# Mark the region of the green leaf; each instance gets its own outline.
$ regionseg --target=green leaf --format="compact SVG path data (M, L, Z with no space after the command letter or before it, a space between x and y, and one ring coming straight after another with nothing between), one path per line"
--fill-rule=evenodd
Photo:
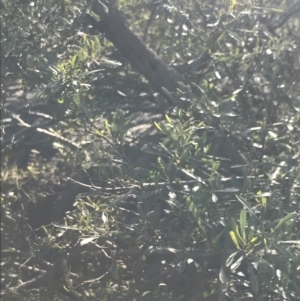
M157 203L153 212L151 212L150 219L153 224L156 224L158 222L161 215L161 203Z
M110 273L115 280L119 279L118 278L118 267L117 262L118 261L114 260L109 270Z
M186 200L187 206L188 206L188 210L192 213L194 217L197 221L199 227L205 234L206 232L205 228L200 217L200 213L193 201L188 197Z
M287 215L283 218L282 218L274 229L274 231L275 231L280 228L283 224L292 219L300 215L294 212L292 213L291 213Z
M239 245L238 241L234 232L235 231L229 231L230 236L233 242L239 251L241 249Z
M211 177L215 174L218 169L220 165L220 161L214 161L213 164L212 168Z
M154 122L154 123L156 127L159 131L163 132L163 131L159 124L155 121Z
M243 208L240 213L240 227L241 233L243 240L246 240L246 233L245 231L247 220L246 212L244 208Z
M165 116L165 117L168 122L168 123L172 124L172 120L170 118L166 113Z
M133 189L130 189L128 192L123 195L120 195L122 196L116 198L113 202L112 204L115 205L117 205L119 202L124 201L130 196L131 193L132 195Z
M169 90L164 87L162 87L162 90L164 93L170 100L175 101L175 100L173 96L169 91Z
M262 271L266 272L268 275L272 277L276 275L275 269L274 268L270 263L265 260L261 258L257 260L258 268Z
M100 16L99 16L95 13L92 11L88 14L97 22L99 22L101 20ZM86 41L86 35L82 36L85 38Z
M159 149L152 147L145 146L142 148L142 152L143 151L149 154L152 154L164 157L170 157L168 156L167 156L165 152L164 152Z
M70 63L71 61L71 65L74 69L76 67L79 61L79 56L77 55L75 55L71 58Z
M193 174L185 169L181 168L178 169L188 176L196 180L200 183L206 186L207 186L206 182L200 177Z
M243 204L249 211L258 222L260 222L260 221L257 217L255 213L249 205L246 200L241 197L237 195L236 196L237 200Z
M97 129L95 129L94 132L97 136L108 139L106 136Z
M101 49L101 45L99 40L96 36L94 39L95 43L95 51L99 52Z
M193 201L189 198L187 198L186 202L189 210L193 215L197 220L200 216L200 214L198 210Z
M110 134L111 134L111 127L107 119L105 119L104 122L106 131Z
M225 229L223 229L220 233L215 236L214 237L212 241L212 245L215 246L216 246L219 241L220 241L221 237L223 237L224 233L225 233Z
M236 224L235 233L239 243L239 245L244 247L246 242L244 241L239 232L239 229L237 225Z
M237 241L238 245L240 246L244 246L245 243L240 235L239 230L238 232L238 227L234 218L230 218L229 220L229 224L230 228L234 233L234 236Z
M274 246L273 247L285 257L289 258L289 259L293 260L294 258L291 252L287 249L282 246L281 246L275 242L270 243Z
M248 270L250 277L250 281L251 287L254 293L254 294L258 294L259 287L258 286L258 281L256 276L254 272L254 270L251 264L249 262L248 264Z
M159 144L163 150L167 153L172 157L173 157L173 154L172 153L164 144L160 143Z
M247 192L247 191L251 186L251 181L247 178L246 178L243 183L242 192L243 194Z

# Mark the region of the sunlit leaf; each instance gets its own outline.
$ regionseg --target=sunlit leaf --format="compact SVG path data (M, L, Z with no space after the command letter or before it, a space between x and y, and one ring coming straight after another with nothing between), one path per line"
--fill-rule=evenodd
M114 68L118 67L122 65L122 63L115 61L105 60L107 61L103 61L99 63L99 66L102 67Z
M221 268L219 274L219 278L221 282L222 283L226 283L228 281L227 278L224 266L221 266Z
M163 132L163 131L159 124L155 121L154 122L154 123L156 127L159 131Z
M244 258L244 255L240 256L230 267L230 269L234 272L241 264Z
M241 202L249 211L256 220L259 221L259 220L256 215L255 213L249 205L245 199L237 195L236 196L237 200Z
M104 224L107 223L108 219L107 214L108 213L104 212L102 214L102 219Z
M232 193L240 191L239 190L239 188L236 188L232 187L230 188L223 188L225 189L213 190L216 192L225 192Z
M81 240L80 243L81 246L85 245L99 238L97 237L99 236L91 236L93 237L89 237Z
M165 117L168 122L168 123L172 124L172 120L170 118L166 113L165 116Z
M241 249L238 243L238 241L234 232L235 231L229 231L230 236L233 242L237 248L238 249L240 250Z
M226 262L226 266L229 267L233 262L236 255L239 254L239 251L237 251L233 253L227 258Z
M187 170L183 169L179 169L188 176L196 180L200 183L201 183L206 186L207 186L207 183L200 177L193 174Z

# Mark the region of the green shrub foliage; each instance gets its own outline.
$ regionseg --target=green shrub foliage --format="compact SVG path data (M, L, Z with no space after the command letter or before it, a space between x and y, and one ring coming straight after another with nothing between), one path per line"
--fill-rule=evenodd
M95 1L61 0L11 1L1 0L1 43L2 151L1 236L2 280L1 295L6 300L154 300L158 301L189 300L298 300L300 293L300 215L300 165L300 76L299 1L170 0L162 1L143 0Z

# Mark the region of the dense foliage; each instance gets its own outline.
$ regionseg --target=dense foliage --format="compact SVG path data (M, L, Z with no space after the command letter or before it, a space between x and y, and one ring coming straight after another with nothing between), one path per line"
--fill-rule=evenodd
M108 11L117 5L123 23L152 50L148 55L162 58L157 62L171 66L165 71L181 76L176 90L157 87L143 66L121 47L126 44L126 37L119 43L109 36L112 31L95 10L100 1L57 0L15 1L1 0L1 39L2 155L1 234L2 280L1 295L7 300L298 300L300 293L300 165L300 37L299 2L279 0L236 1L232 0L143 0L101 1L101 11ZM142 57L146 63L150 57Z

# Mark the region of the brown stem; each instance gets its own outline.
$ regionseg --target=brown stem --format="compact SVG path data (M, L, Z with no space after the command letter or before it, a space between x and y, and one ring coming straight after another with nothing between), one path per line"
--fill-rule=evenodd
M99 1L97 0L94 3L93 9L96 14L100 16L101 20L99 23L99 28L116 47L125 59L127 59L134 68L146 77L149 82L156 91L161 92L163 86L170 91L176 91L179 82L182 81L181 76L173 69L169 67L150 49L146 45L138 36L131 31L115 5L109 5L109 8Z

